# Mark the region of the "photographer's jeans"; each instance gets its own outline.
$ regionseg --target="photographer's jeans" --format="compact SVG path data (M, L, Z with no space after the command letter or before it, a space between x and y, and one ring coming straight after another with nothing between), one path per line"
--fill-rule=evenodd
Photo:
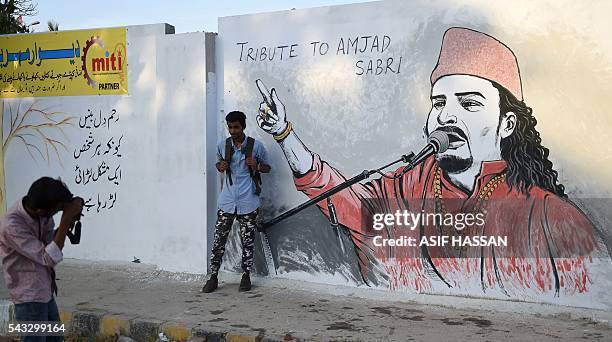
M28 302L30 303L15 304L15 317L16 321L34 321L55 322L60 321L60 318L58 308L54 298L52 298L48 303ZM59 342L65 339L61 336L24 336L20 338L22 342Z

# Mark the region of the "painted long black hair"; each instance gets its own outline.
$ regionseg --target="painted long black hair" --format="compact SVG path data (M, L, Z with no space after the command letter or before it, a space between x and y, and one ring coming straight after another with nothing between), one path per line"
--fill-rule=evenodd
M500 121L506 113L513 112L516 116L516 126L514 132L508 137L502 139L500 143L501 147L501 155L507 164L507 174L506 179L511 188L516 187L522 192L527 193L532 186L537 186L563 197L567 197L564 186L558 182L558 172L553 169L553 164L548 158L550 150L542 145L540 134L535 128L537 121L533 114L532 109L499 84L492 82L494 87L499 90L500 102Z

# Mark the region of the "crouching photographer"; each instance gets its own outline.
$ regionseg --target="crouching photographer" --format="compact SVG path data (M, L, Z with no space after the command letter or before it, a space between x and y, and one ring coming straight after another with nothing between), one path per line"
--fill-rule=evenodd
M53 293L57 294L54 267L64 259L62 251L67 236L76 244L80 238L80 218L84 204L83 199L73 196L67 187L62 181L47 177L43 177L34 182L25 196L11 207L0 221L0 252L6 285L15 305L15 317L17 321L35 321L54 322L61 321ZM61 336L42 337L29 336L22 337L22 341L63 341ZM62 214L58 228L54 230L53 216L61 210Z

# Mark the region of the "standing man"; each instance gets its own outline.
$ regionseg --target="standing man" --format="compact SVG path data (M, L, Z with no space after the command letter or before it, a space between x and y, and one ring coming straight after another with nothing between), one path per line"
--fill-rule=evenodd
M0 252L6 285L15 305L15 317L17 321L32 321L55 322L60 321L58 309L52 293L57 293L54 267L63 260L62 251L68 231L81 215L83 201L79 198L74 198L64 183L59 180L43 177L33 183L26 196L13 205L0 221ZM34 336L22 337L22 341L62 341L64 337L58 336L42 337ZM52 217L59 211L63 211L59 227L54 232L54 222Z
M242 264L243 274L238 291L247 291L251 290L250 271L253 263L254 243L258 210L261 203L259 196L260 190L259 174L271 171L264 145L243 133L246 126L246 115L239 111L232 111L225 117L230 137L219 142L217 148L217 160L216 167L219 172L226 174L222 191L218 200L218 209L212 253L210 270L211 276L202 289L204 293L210 293L218 287L218 273L222 260L228 236L234 221L237 217L240 226L240 233L243 250L242 255Z

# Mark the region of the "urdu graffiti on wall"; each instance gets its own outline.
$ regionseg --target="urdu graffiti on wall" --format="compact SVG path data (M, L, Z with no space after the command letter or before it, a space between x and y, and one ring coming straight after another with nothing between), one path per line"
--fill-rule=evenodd
M122 178L121 161L121 146L124 136L120 131L120 114L113 108L105 113L101 109L95 110L89 109L79 118L78 127L83 132L88 132L81 146L76 146L73 152L74 165L74 182L78 187L86 189L99 183L106 190L86 195L85 200L86 212L93 211L98 213L102 210L109 210L114 208L117 198L117 189Z

